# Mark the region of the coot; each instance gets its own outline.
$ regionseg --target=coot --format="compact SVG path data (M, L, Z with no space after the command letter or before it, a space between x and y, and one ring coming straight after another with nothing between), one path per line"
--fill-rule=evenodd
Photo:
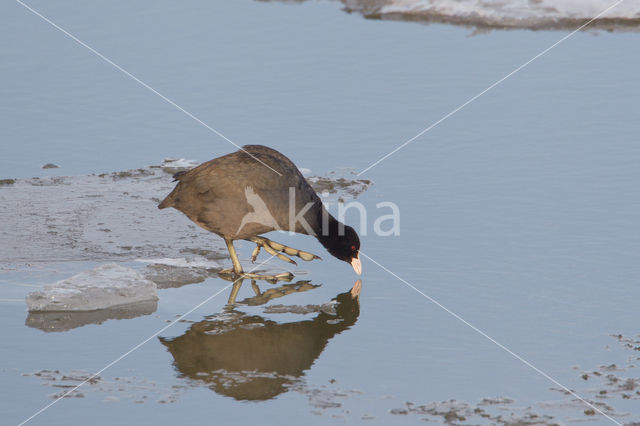
M291 263L296 263L284 254L294 255L308 261L319 257L313 254L282 245L258 235L275 230L282 230L314 236L335 257L351 264L357 274L361 274L361 263L359 257L360 240L354 229L340 222L327 212L318 196L293 163L280 152L262 145L246 145L241 150L206 162L191 170L177 173L173 177L178 183L171 193L157 206L161 209L172 207L182 212L199 226L221 236L225 241L231 257L235 274L249 276L244 274L233 245L234 240L245 239L258 244L252 255L253 262L261 247L271 254Z

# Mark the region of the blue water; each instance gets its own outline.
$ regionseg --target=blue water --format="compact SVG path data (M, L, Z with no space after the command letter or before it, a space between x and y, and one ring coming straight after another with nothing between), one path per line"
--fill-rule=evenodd
M417 140L362 175L376 184L359 198L375 219L375 203L392 200L401 210L401 235L381 238L371 232L361 240L364 253L562 383L594 400L579 373L613 363L623 364L628 355L609 334L638 335L640 228L640 134L638 33L578 33ZM368 20L342 12L335 2L289 4L243 1L212 3L126 2L29 2L32 7L241 146L260 142L282 151L297 164L320 174L342 166L360 171L564 36L564 32L496 31L471 37L470 28ZM59 402L28 424L152 424L341 423L412 424L422 417L388 414L408 401L420 404L451 399L473 402L485 397L509 396L521 407L564 398L551 382L370 261L365 260L359 318L352 328L334 336L303 378L309 389L360 390L338 400L343 406L316 414L303 392L290 391L266 402L240 402L217 394L201 383L185 384L172 364L173 358L155 338L104 373L104 377L134 376L148 379L164 389L185 385L174 403L106 401L100 391ZM0 178L99 173L142 167L172 156L206 161L236 148L14 2L0 4ZM0 301L3 333L0 406L7 424L17 424L48 403L55 390L20 374L47 369L96 371L227 284L212 278L201 284L161 291L158 311L150 316L86 326L63 333L45 333L24 326L24 304ZM312 238L279 236L281 241L320 254L326 260L302 265L319 289L282 298L273 303L320 304L351 288L356 278L349 266L330 258ZM72 275L88 265L54 264L35 271L2 272L3 298L21 298L30 289L16 284L43 284ZM640 419L637 400L617 397L607 399L624 422ZM227 295L220 295L188 317L195 322L222 310ZM558 413L558 422L585 417L580 406ZM190 326L181 322L160 335L168 338L182 335ZM51 161L61 168L42 170L40 166ZM248 243L240 249L245 258L251 253ZM261 316L261 308L245 308Z

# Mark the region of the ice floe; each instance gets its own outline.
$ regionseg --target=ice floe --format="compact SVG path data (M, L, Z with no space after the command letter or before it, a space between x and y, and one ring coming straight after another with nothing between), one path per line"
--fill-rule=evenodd
M525 28L536 29L575 28L602 14L598 20L590 24L590 28L601 28L611 30L631 30L638 31L640 27L640 1L628 1L615 5L611 0L342 0L346 10L358 12L369 18L415 20L443 22L465 25L500 28Z
M156 284L145 278L135 270L114 264L104 264L93 269L82 272L69 278L47 286L41 291L33 292L27 295L26 300L29 311L90 311L111 308L117 306L148 301L158 301Z

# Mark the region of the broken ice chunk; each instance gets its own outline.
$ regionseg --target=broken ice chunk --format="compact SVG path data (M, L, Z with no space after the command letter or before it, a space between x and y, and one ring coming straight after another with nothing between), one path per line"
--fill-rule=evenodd
M137 302L158 300L156 283L146 279L133 269L123 267L116 264L105 264L45 287L43 291L30 293L26 298L29 311L88 311L108 308Z

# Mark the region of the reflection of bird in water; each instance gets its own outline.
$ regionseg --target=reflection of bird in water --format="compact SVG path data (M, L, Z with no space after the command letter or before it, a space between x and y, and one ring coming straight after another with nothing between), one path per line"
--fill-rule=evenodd
M206 383L214 392L240 400L267 400L287 391L289 386L297 382L304 372L310 368L332 337L351 327L357 320L359 313L358 297L361 284L359 280L351 291L336 296L335 303L312 307L279 307L281 311L296 312L296 308L319 312L314 318L296 322L280 323L255 315L249 315L235 310L217 315L194 324L184 335L171 339L159 338L174 357L176 369L185 377Z

